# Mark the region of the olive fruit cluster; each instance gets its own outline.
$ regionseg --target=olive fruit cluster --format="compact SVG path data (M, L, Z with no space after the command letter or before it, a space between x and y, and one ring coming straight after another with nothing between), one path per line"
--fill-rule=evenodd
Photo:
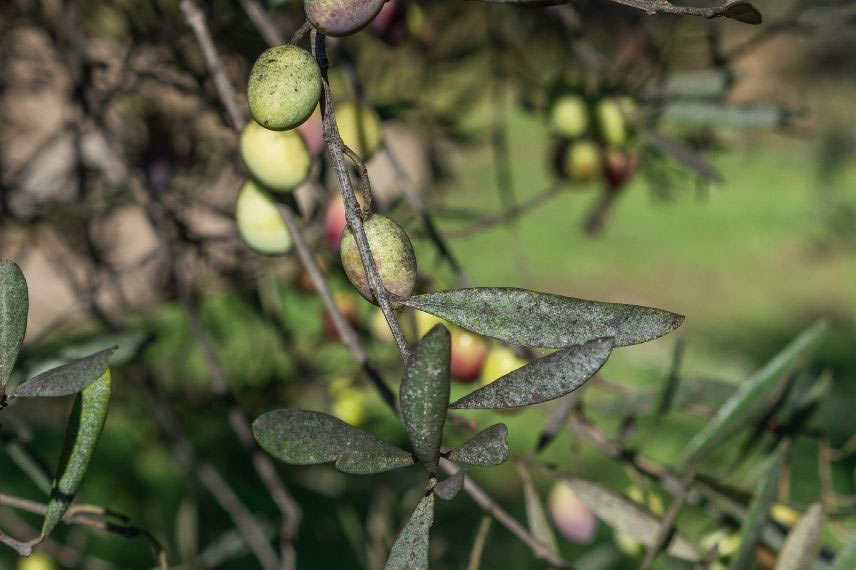
M251 176L241 187L236 205L236 220L240 234L249 247L262 254L281 255L291 248L291 239L281 218L273 195L291 192L308 178L316 148L311 153L303 134L297 128L306 123L318 106L322 87L320 70L313 56L299 46L281 45L265 50L252 67L247 88L249 108L253 119L245 127L240 138L240 154Z
M635 114L633 100L627 97L602 97L593 102L575 93L565 93L553 99L549 118L552 131L559 138L555 147L554 166L560 177L579 183L593 182L603 176L608 189L620 188L629 179L636 167L635 154L629 149L630 129L626 118Z

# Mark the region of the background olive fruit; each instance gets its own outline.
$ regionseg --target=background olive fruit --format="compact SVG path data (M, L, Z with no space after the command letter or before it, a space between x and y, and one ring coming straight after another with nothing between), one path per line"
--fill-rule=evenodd
M553 130L558 134L565 137L572 138L578 137L585 133L589 125L589 115L586 103L582 98L576 95L565 95L556 99L551 109L551 121Z
M247 180L241 187L236 205L236 219L240 235L250 248L262 254L275 255L286 253L291 247L291 238L272 198L252 180Z
M405 231L391 219L379 214L373 214L363 225L372 255L385 288L396 297L406 298L412 294L416 280L416 260L412 245ZM343 267L347 276L351 282L368 301L375 302L369 286L368 279L357 246L356 240L350 227L346 227L340 245L340 254Z
M380 118L373 108L360 104L355 101L346 101L335 106L335 113L340 135L344 143L355 152L364 160L368 159L379 147L383 138Z
M614 98L604 98L599 101L595 110L599 131L603 140L607 145L614 146L621 146L627 141L627 126L619 103Z
M385 0L304 0L304 8L307 19L313 27L328 36L338 37L352 34L363 28L376 16L383 6Z
M600 150L594 142L585 140L581 140L570 145L567 151L565 169L569 177L573 180L579 182L584 182L591 181L600 171L601 163Z
M250 111L254 119L263 127L273 130L285 130L294 128L302 123L311 115L319 101L322 89L320 69L311 54L300 47L289 45L280 45L269 49L262 53L256 61L251 71L247 88Z
M308 148L301 134L297 130L285 131L274 131L266 129L254 121L250 121L243 130L240 141L240 151L244 162L255 179L268 189L281 192L291 191L305 180L310 172L312 161Z

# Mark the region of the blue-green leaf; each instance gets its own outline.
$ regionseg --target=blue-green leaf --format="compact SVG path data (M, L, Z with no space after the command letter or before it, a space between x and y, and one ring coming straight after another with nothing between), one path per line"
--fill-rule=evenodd
M367 474L383 472L413 464L413 455L385 442L366 432L324 413L283 408L258 417L252 425L255 438L262 448L276 458L289 464L306 465L334 462L337 469L351 474Z
M545 348L563 348L584 343L602 337L614 337L616 346L625 346L645 342L669 333L682 323L684 316L658 309L633 305L590 301L515 288L472 288L435 292L402 299L401 303L424 312L430 313L477 333L522 346Z
M385 566L385 570L428 570L428 553L430 529L433 523L434 511L434 493L429 493L418 504L408 522L402 530L392 548Z
M829 327L825 321L820 321L809 327L764 366L743 382L735 392L719 409L703 428L690 441L682 453L683 461L686 462L719 443L743 424L743 419L753 411L753 406L774 387L777 382L800 361L812 353L822 341L827 333Z
M70 395L79 392L102 376L107 369L110 356L118 347L112 347L80 359L62 365L42 373L20 384L13 392L14 397L54 397Z
M453 499L460 491L463 488L465 476L465 471L459 468L455 473L444 480L437 483L433 490L434 494L441 499L449 501Z
M461 445L449 451L448 456L449 461L473 465L488 466L498 465L507 460L509 453L507 442L507 427L503 424L495 424L480 432Z
M94 382L85 387L77 396L68 425L64 444L57 472L52 487L42 529L41 539L46 538L59 522L67 510L80 486L94 452L106 419L112 390L110 369L108 369Z
M0 264L0 395L2 395L5 387L13 368L26 332L28 309L28 291L26 279L16 263L7 259L1 259Z
M856 532L853 532L850 536L847 542L837 554L830 569L831 570L851 570L856 567Z
M787 440L783 440L779 445L773 457L765 468L756 488L742 525L740 532L741 539L739 549L732 559L729 568L731 570L742 570L748 567L754 553L756 542L760 536L777 493L779 477L788 457L790 446Z
M613 338L601 338L561 350L533 361L521 367L452 403L450 408L489 409L512 408L543 402L561 397L580 387L598 371L609 357L613 344Z
M403 421L409 435L414 453L431 475L437 472L444 425L450 393L450 333L442 324L438 324L427 333L416 346L406 365L400 389L400 402Z

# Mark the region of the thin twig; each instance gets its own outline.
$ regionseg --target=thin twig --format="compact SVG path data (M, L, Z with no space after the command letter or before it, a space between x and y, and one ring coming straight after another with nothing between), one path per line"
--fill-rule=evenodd
M238 105L238 98L229 79L222 61L207 26L204 13L193 0L181 0L180 7L185 19L192 30L202 51L203 56L210 71L221 101L224 106L232 124L239 132L243 127L246 121Z
M473 546L470 553L467 570L478 570L481 564L481 560L489 530L493 519L488 515L484 515L479 526Z
M643 11L650 15L658 13L667 13L679 15L685 15L698 16L706 18L713 18L723 16L726 11L729 7L730 2L721 5L709 7L701 7L681 6L673 4L667 0L608 0L611 2L617 3Z
M93 515L101 515L119 519L126 523L129 519L125 516L114 512L107 508L95 505L74 505L63 515L62 522L68 525L78 525L105 531L128 538L142 537L148 541L154 550L161 569L167 570L168 564L166 551L160 541L150 532L132 525L112 523L108 521L93 518ZM47 506L39 502L0 493L0 505L35 514L44 515L47 510ZM23 553L13 545L23 545L31 547L33 543L22 543L14 539L4 542L14 548L23 556L30 556Z
M688 467L686 472L680 483L680 486L664 516L661 522L653 542L650 546L640 567L640 570L646 570L650 569L662 548L667 545L674 531L674 524L678 514L686 499L690 487L695 477L698 462L694 462Z
M311 34L312 51L321 70L323 82L323 92L321 102L325 143L341 190L345 206L346 219L353 233L368 280L369 287L374 298L380 306L395 339L402 357L405 361L409 358L411 351L404 334L396 318L390 303L389 297L374 261L364 229L359 207L352 185L345 161L344 145L337 127L332 96L327 78L327 62L324 36L313 30Z
M494 226L507 223L520 217L535 208L545 203L556 196L561 192L561 184L555 183L546 190L525 201L518 204L514 207L499 214L485 216L466 227L450 230L446 232L446 236L453 239L466 237L483 230L488 229Z
M572 566L552 551L549 546L543 543L530 534L517 520L510 515L472 480L469 476L465 476L464 489L467 493L481 508L504 526L519 539L527 545L535 556L548 564L553 568L572 570ZM441 467L451 475L457 473L459 467L445 459L441 459Z
M270 16L262 5L258 0L239 0L243 10L266 42L270 45L279 45L285 43L285 39L279 29L273 22Z

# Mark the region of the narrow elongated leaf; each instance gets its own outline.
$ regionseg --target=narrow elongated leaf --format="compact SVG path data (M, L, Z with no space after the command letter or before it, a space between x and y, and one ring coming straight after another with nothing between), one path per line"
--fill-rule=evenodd
M100 378L108 366L110 356L118 347L112 347L41 373L17 386L13 393L14 397L53 397L70 395L79 392L91 383Z
M664 120L678 124L698 127L763 128L780 127L786 125L800 114L797 110L787 108L780 105L763 103L749 104L730 104L714 101L679 100L668 103L663 107L662 116Z
M434 511L434 493L429 493L418 504L408 522L402 530L395 542L385 565L385 570L428 570L428 562L429 532L433 523Z
M444 500L452 500L459 493L462 488L464 483L465 473L464 469L458 469L458 471L444 480L436 484L434 488L434 494Z
M553 554L558 554L558 548L554 532L545 512L540 498L529 474L525 467L522 463L518 463L517 467L523 484L523 492L525 501L528 526L531 534L550 549Z
M759 538L766 522L767 516L775 499L780 475L789 453L791 447L786 439L779 444L775 453L756 486L753 497L740 530L741 539L739 549L732 559L729 568L731 570L743 570L749 567L755 548L755 544Z
M515 288L471 288L444 291L414 296L400 301L405 305L433 314L477 333L511 343L530 347L549 348L564 348L602 337L615 337L615 347L641 343L664 335L678 327L683 321L683 316L658 309L631 305L590 301Z
M450 461L473 465L490 466L498 465L507 460L509 453L506 439L508 431L504 424L495 424L480 432L458 447L449 451L448 457Z
M548 401L565 395L580 387L600 369L610 355L614 339L610 338L600 338L547 355L519 368L458 400L450 405L451 408L486 408L490 409L511 408Z
M353 474L369 474L387 471L412 464L414 459L411 454L387 443L366 432L324 413L290 409L271 411L259 417L253 423L254 437L262 448L276 458L289 464L306 465L334 462L338 470Z
M775 570L803 570L811 567L820 549L824 522L824 513L821 503L814 503L801 518L788 535L779 554Z
M661 523L659 519L642 506L598 484L580 479L568 479L567 482L578 496L595 515L615 530L630 535L644 545L650 547L655 541ZM667 549L669 555L686 560L697 561L700 557L698 551L680 533L675 532Z
M758 25L762 23L762 16L760 12L755 6L748 2L740 0L729 4L720 14L721 16L752 25Z
M742 419L752 411L753 405L771 390L778 381L802 359L806 358L822 341L828 330L828 325L824 320L816 323L804 331L763 367L747 378L700 431L691 439L682 453L683 460L686 462L720 442L742 424Z
M450 333L442 324L438 324L427 333L416 346L406 365L400 389L400 401L402 417L411 441L414 453L431 475L437 471L444 424L446 416L450 390Z
M856 567L856 532L852 533L847 542L841 549L836 556L831 566L830 570L850 570Z
M13 368L26 332L28 309L28 291L25 277L16 263L7 259L1 259L0 264L0 394L2 394Z
M63 448L46 511L42 530L41 539L46 538L59 522L67 510L80 486L94 452L106 419L112 391L111 376L109 368L94 382L85 387L77 396L68 424Z
M686 168L693 171L701 178L713 182L721 182L725 179L714 166L699 152L679 139L671 137L649 130L641 129L641 133L646 143L660 150Z

